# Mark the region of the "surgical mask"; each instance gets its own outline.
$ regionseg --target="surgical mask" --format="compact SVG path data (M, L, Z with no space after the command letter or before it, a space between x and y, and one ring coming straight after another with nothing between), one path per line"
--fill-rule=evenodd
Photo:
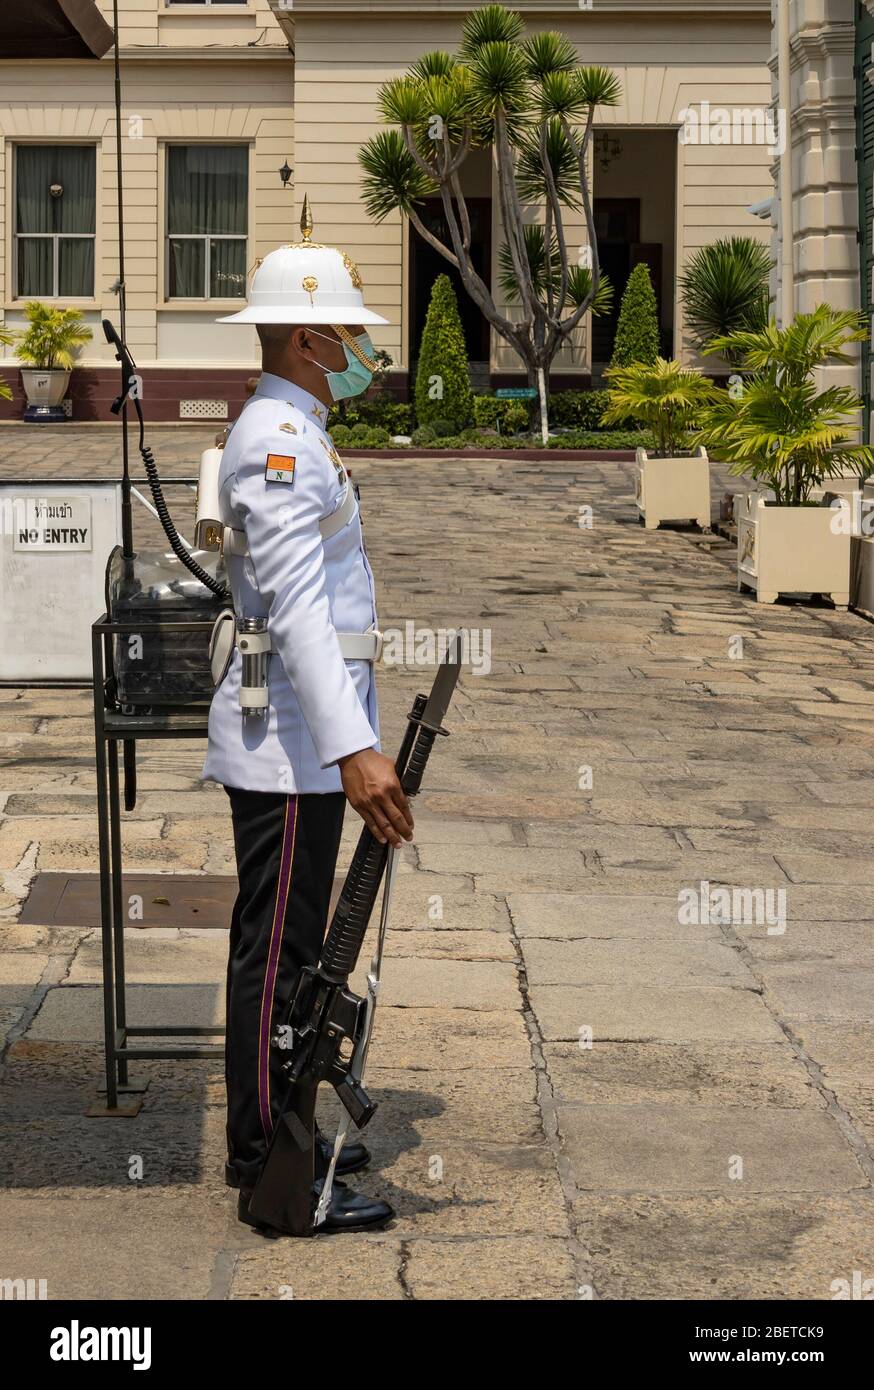
M338 372L332 371L316 361L316 365L326 372L327 384L335 401L353 397L366 391L372 382L376 365L375 349L368 333L363 333L354 338L339 326L333 326L343 345L348 365L345 370ZM322 337L327 341L337 341L323 334L314 332L314 336Z

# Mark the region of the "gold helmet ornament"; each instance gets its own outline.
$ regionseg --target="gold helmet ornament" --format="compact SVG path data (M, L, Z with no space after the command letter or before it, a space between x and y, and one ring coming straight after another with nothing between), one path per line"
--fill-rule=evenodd
M383 325L389 321L364 306L362 278L357 266L344 251L312 241L313 221L308 198L305 196L301 221L301 241L278 248L257 264L252 280L247 305L241 311L216 320L223 323L250 323L350 325Z

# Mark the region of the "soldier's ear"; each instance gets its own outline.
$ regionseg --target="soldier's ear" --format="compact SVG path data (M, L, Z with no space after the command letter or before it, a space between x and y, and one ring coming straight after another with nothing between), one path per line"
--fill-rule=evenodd
M300 355L310 359L316 354L317 346L310 329L305 326L298 326L292 331L291 341L295 351Z

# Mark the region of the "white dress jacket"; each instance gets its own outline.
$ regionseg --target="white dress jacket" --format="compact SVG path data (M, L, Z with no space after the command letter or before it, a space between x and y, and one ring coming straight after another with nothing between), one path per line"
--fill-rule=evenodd
M277 793L323 793L343 790L336 759L366 747L379 747L379 724L372 662L343 659L336 632L365 633L376 621L374 578L365 551L358 507L342 530L323 541L318 523L344 502L350 482L326 432L327 407L295 384L266 373L230 431L219 470L220 508L222 524L245 532L249 555L225 555L236 616L267 617L275 654L269 658L269 709L266 717L243 716L239 701L242 660L238 649L212 703L209 718L209 746L202 777L236 788Z

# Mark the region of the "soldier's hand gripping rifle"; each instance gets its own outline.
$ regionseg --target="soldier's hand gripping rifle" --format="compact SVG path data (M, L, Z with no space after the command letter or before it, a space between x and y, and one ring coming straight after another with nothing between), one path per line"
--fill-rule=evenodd
M301 1236L315 1234L329 1207L336 1162L351 1118L360 1130L368 1123L376 1108L361 1084L372 1029L382 952L395 867L395 851L363 829L326 936L318 966L303 968L291 1004L273 1042L287 1056L283 1069L289 1081L288 1094L273 1133L263 1168L249 1202L249 1213L257 1222L279 1231ZM455 636L441 665L429 696L417 695L395 766L403 790L409 798L418 792L435 737L449 733L441 726L460 671L461 637ZM317 1205L314 1201L315 1163L315 1110L318 1087L323 1080L333 1085L345 1109ZM383 878L385 883L377 946L368 977L366 999L349 991L348 980L355 968Z

